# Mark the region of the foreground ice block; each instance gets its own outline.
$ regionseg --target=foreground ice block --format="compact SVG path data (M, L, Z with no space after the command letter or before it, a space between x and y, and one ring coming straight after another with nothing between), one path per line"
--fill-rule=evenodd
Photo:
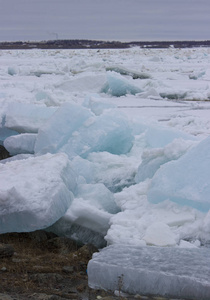
M209 152L210 146L210 137L208 137L190 150L180 158L178 160L170 162L161 166L152 179L148 194L148 200L155 204L165 200L170 200L182 205L186 205L191 206L206 213L210 208L210 184L209 180L210 176L210 156Z
M0 172L0 233L15 232L33 231L38 229L42 229L56 222L59 218L63 216L71 204L76 187L75 173L71 169L69 160L65 154L58 154L54 155L48 154L47 155L25 159L13 161L1 165Z
M155 295L178 298L206 300L210 300L210 251L206 248L191 249L183 248L176 248L146 247L138 248L121 245L112 245L95 254L88 264L88 283L91 288L125 292L131 294Z

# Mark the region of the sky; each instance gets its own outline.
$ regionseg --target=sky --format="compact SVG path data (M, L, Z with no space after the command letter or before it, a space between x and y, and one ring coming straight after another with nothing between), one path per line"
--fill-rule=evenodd
M0 41L37 41L57 39L85 39L129 41L190 40L210 40L210 0L0 0Z

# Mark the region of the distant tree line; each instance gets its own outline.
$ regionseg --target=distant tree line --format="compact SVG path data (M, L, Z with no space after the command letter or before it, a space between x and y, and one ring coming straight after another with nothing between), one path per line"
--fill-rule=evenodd
M132 47L137 46L144 48L167 48L171 47L178 48L206 47L210 47L210 40L200 41L138 41L130 42L108 41L84 40L75 39L73 40L61 40L35 41L30 41L24 42L20 41L12 42L0 42L0 49L30 49L34 48L43 49L113 49L128 48Z

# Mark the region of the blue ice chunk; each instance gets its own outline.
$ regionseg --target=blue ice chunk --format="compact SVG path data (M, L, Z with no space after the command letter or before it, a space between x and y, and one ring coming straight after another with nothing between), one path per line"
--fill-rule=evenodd
M108 247L99 252L94 254L92 259L88 264L88 283L91 288L118 291L125 292L130 294L151 295L158 295L163 297L206 300L210 300L210 251L206 248L195 249L164 247L144 247L140 248L117 244Z
M56 153L61 147L67 143L72 134L80 128L88 118L92 117L93 115L89 110L81 106L74 103L66 103L60 107L55 113L39 130L35 147L35 153L44 154L48 152L52 153Z
M69 157L71 159L77 155L79 155L84 158L87 158L88 154L92 152L100 152L104 151L119 155L128 153L132 147L134 138L132 132L132 130L128 121L122 114L114 110L110 110L112 111L107 111L103 114L97 117L91 119L89 123L87 122L85 126L83 126L69 138L68 142L62 147L60 151L65 152Z
M130 81L126 79L121 75L115 72L107 72L107 82L103 88L102 88L101 92L104 93L110 94L117 97L123 96L127 94L131 94L134 95L143 91L138 87L132 83L130 83Z
M87 183L92 183L96 180L94 180L95 168L95 164L86 159L83 159L83 158L79 156L75 156L72 160L72 164L71 165L73 169L77 174L80 179L85 181ZM81 177L82 175L82 179Z
M135 178L136 183L143 181L148 178L152 178L157 170L161 167L160 166L172 160L176 160L179 158L189 150L196 142L189 140L179 139L175 139L173 142L167 145L163 148L157 148L147 149L143 152L142 157L142 161L139 167L136 175Z
M210 136L202 141L176 161L172 161L160 167L160 168L155 174L152 180L148 193L148 200L153 203L158 203L167 199L175 202L181 205L185 205L193 207L201 211L206 212L210 209L210 180L209 182L210 174Z

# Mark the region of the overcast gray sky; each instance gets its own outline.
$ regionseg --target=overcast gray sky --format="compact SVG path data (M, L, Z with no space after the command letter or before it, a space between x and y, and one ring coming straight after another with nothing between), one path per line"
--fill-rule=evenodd
M88 39L130 41L139 40L205 40L210 39L210 0L0 0L0 41L35 41L55 39Z

